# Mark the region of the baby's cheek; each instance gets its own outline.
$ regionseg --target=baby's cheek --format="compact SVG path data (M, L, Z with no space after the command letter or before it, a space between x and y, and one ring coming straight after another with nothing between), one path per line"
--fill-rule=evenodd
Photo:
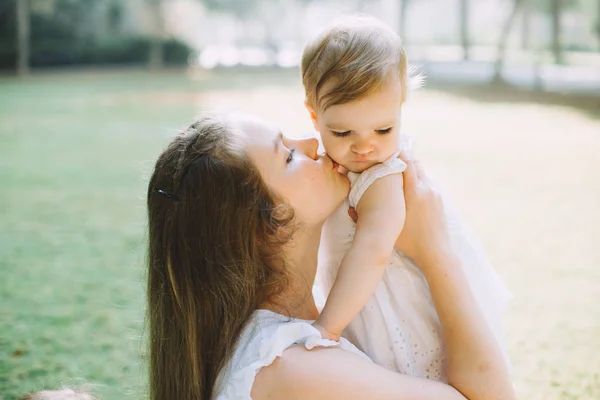
M324 145L325 151L329 156L337 162L336 158L340 158L345 152L344 148L345 150L346 145L341 143L335 143L335 141L331 142L324 142Z
M341 165L345 165L346 164L350 161L348 155L348 151L344 151L343 149L338 149L338 151L335 151L331 153L327 153L330 158L335 162Z
M392 140L394 139L387 141L386 143L382 143L382 146L378 149L380 161L382 162L388 159L398 151L400 145L399 140Z

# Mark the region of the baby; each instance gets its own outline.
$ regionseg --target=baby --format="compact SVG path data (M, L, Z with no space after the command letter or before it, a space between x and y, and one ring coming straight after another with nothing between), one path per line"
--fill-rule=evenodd
M306 96L306 106L324 147L330 158L348 171L351 188L347 201L327 221L323 230L317 281L328 300L315 324L325 338L336 339L343 333L378 364L405 374L442 381L446 381L440 323L425 278L413 261L394 250L394 244L402 230L406 214L403 189L403 172L407 165L398 157L407 138L401 131L401 108L406 99L409 82L407 58L399 36L375 18L353 17L335 24L308 43L303 52L301 70ZM451 213L448 217L454 250L460 258L474 294L498 340L502 342L501 312L508 299L508 292L459 222ZM356 223L347 215L350 206L355 208L359 217Z

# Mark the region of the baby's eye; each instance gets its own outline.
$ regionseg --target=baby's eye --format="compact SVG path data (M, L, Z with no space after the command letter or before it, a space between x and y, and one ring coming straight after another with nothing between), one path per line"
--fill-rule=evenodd
M349 135L350 133L350 131L342 131L344 132L336 131L331 131L334 136L339 137L344 137Z
M383 135L389 133L393 128L394 127L390 127L385 129L380 129L376 131L378 134L382 134Z

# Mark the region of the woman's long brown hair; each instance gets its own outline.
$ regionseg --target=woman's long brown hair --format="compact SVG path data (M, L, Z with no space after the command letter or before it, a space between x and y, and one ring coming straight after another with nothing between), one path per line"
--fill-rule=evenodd
M243 136L222 117L204 117L191 125L175 138L157 161L150 181L147 196L149 228L148 277L147 291L150 357L150 400L208 400L212 398L217 375L231 356L240 334L255 310L285 284L283 261L277 257L285 240L277 231L292 222L292 212L281 213L256 168L243 150Z

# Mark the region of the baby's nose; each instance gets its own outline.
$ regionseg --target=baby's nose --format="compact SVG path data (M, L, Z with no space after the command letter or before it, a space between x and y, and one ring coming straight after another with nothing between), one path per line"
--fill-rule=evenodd
M369 153L373 150L373 146L369 142L363 141L359 141L361 142L355 142L351 147L352 152L353 152L360 155L364 155Z

